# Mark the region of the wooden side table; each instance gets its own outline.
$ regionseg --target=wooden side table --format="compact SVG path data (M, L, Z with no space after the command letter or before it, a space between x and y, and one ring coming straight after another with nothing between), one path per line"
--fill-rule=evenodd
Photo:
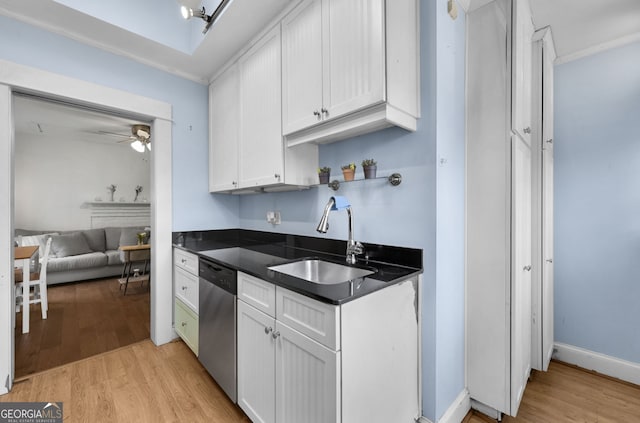
M148 283L150 280L149 268L150 260L150 244L142 244L140 245L122 246L119 248L123 253L123 258L124 264L122 276L118 281L121 288L124 284L124 291L123 295L126 295L129 282L140 282L142 286L146 280ZM133 272L133 264L143 262L142 271Z

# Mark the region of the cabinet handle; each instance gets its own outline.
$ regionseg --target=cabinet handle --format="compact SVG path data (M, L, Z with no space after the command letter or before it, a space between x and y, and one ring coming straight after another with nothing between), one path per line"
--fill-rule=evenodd
M313 112L314 116L316 116L319 121L321 118L321 114L318 110L314 110Z
M274 178L278 180L280 180L280 174L274 174Z
M321 110L322 114L326 117L328 117L328 113L329 114L327 109L324 107L322 107Z
M273 339L277 339L280 335L280 332L278 331L274 332L273 332L271 336L272 336Z
M238 182L236 181L232 181L232 185L236 186L237 184L238 186Z
M523 129L523 132L526 134L530 134L531 132L531 128L529 127L527 127Z
M186 322L182 322L181 325L183 327L184 327L188 324Z
M552 144L553 143L553 139L550 139L546 140L546 143Z
M270 327L265 327L264 330L267 335L273 331L274 330Z
M182 286L181 288L183 291L187 289L187 286Z
M549 263L553 263L553 259L546 259L546 262Z
M532 266L530 265L526 265L528 266L524 266L523 269L525 271L531 271Z
M185 259L181 259L181 263L184 264L188 261Z

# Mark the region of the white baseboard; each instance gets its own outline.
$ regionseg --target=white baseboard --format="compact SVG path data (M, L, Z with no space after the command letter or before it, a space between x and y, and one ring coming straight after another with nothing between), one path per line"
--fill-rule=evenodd
M553 358L560 361L575 365L588 370L592 370L599 373L635 384L640 386L640 364L627 361L570 345L555 342Z
M468 390L465 388L451 404L439 420L437 420L437 423L460 423L464 418L471 408L470 401L470 396ZM417 423L433 423L425 417L420 417Z

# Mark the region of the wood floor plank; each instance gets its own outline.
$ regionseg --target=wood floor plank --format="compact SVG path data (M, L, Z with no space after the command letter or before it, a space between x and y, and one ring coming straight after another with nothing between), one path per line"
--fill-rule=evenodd
M149 337L150 321L150 304L148 287L132 287L124 297L116 279L110 278L83 282L48 286L49 305L48 318L43 321L39 305L30 309L31 321L29 334L21 334L21 314L17 314L17 323L15 333L16 379L28 375L138 342Z
M230 401L201 365L188 347L181 340L157 347L149 339L113 351L32 375L16 384L10 393L0 397L0 402L13 401L45 401L50 400L63 401L64 422L177 422L249 423L250 421L238 407Z
M640 386L635 385L614 379L559 362L552 361L548 372L533 372L525 391L517 417L503 416L503 422L508 423L617 423L640 422ZM486 416L471 410L464 419L464 423L485 423L494 421Z

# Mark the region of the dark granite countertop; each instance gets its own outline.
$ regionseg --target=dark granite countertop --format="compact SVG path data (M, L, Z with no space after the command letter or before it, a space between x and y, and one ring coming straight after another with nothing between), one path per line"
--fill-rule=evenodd
M422 273L422 250L372 244L364 244L366 256L358 260L356 267L374 268L376 272L369 276L338 284L326 285L313 283L268 269L268 267L306 258L319 258L324 260L346 265L345 258L346 241L235 229L230 230L174 233L174 246L196 254L203 258L270 282L323 302L334 304L341 304L403 281Z

